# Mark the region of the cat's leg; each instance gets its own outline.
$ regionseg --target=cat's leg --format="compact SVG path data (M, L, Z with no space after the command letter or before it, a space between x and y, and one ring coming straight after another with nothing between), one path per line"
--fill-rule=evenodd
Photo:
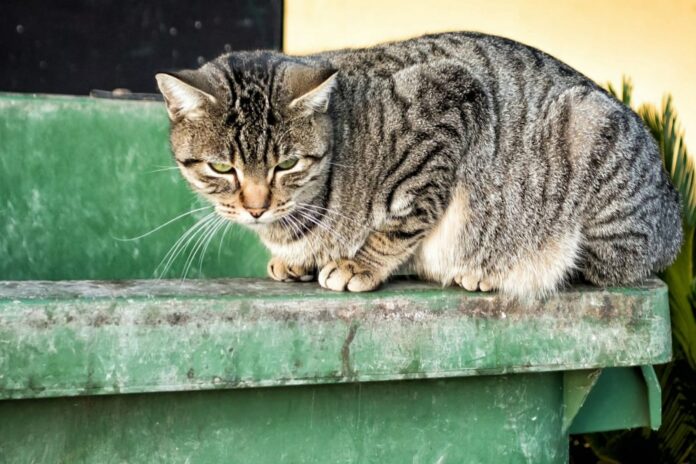
M479 106L484 101L482 84L456 60L441 60L434 63L413 65L393 75L393 93L389 99L399 103L392 107L393 116L400 119L399 123L388 123L400 143L395 143L390 163L384 165L377 183L378 187L372 202L373 216L381 219L379 229L371 233L364 244L352 258L329 262L319 273L319 282L323 287L339 291L367 291L375 289L413 255L417 247L440 219L451 200L456 183L457 170L460 166L464 147L468 146L469 127L476 124ZM388 133L382 133L379 140L383 141L390 138Z
M417 245L416 237L407 238L384 232L375 232L370 235L365 243L354 258L331 261L323 267L319 273L318 280L322 287L337 291L344 291L361 292L374 290L383 282L397 269L399 265L406 261Z
M279 257L273 257L269 262L267 268L268 275L274 280L287 282L292 281L302 281L304 282L314 280L314 273L312 269L307 268L300 266L293 266L289 265Z
M407 182L402 182L395 190L390 212L398 211L399 215L393 214L383 225L381 229L373 232L368 236L364 244L352 258L331 261L323 267L319 273L318 280L322 287L337 291L346 291L360 292L374 290L392 274L402 264L408 260L442 214L448 203L448 192L429 183L420 189ZM403 199L408 195L408 203ZM409 207L400 207L406 203Z

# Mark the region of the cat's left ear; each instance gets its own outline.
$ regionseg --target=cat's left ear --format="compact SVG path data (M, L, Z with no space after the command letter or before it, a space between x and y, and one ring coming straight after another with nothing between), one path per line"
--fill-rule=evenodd
M201 117L204 113L207 106L217 102L216 98L204 89L207 83L201 80L199 76L195 75L196 71L183 71L176 73L159 73L155 76L160 90L164 98L169 116L172 121L177 121L183 118L194 120Z
M301 65L292 65L288 71L288 84L293 98L289 105L289 108L303 110L309 114L314 112L325 113L328 109L332 93L335 89L338 72L336 70L328 68L317 68Z

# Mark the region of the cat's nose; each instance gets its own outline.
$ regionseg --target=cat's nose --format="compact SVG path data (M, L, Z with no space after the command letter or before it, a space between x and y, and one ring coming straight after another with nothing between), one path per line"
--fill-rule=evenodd
M246 208L246 209L252 217L256 218L257 219L262 216L265 211L268 209L264 208Z

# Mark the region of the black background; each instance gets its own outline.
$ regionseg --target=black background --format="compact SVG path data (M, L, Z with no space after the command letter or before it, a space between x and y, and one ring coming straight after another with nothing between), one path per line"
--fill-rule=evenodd
M156 92L154 74L159 71L194 67L226 51L263 48L281 49L282 35L282 0L170 1L147 2L128 0L76 0L70 1L2 0L0 9L0 91L75 94L87 94L93 89L112 90L116 88L126 88L134 92Z

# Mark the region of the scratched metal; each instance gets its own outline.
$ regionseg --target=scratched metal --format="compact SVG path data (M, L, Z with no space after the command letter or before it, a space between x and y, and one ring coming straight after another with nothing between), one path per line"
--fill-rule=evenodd
M0 283L0 398L31 398L73 395L170 391L430 378L643 365L666 362L672 353L666 286L654 278L635 288L603 289L588 287L571 288L548 300L523 303L495 294L471 294L456 288L444 288L419 282L397 281L378 292L363 294L334 293L320 289L315 283L285 284L265 280L233 279L192 281L68 282L9 281Z

